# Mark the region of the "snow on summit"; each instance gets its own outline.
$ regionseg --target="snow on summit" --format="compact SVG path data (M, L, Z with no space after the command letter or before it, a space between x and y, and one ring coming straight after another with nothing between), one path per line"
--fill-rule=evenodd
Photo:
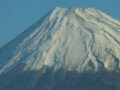
M45 66L49 67L50 68L54 68L55 71L61 68L69 70L78 70L79 72L93 70L93 71L97 71L101 69L114 70L120 69L120 22L116 20L104 13L99 10L92 8L63 8L57 7L49 13L42 18L32 26L16 38L2 48L0 50L0 74L5 73L13 69L17 66L21 64L25 64L24 70L38 70Z

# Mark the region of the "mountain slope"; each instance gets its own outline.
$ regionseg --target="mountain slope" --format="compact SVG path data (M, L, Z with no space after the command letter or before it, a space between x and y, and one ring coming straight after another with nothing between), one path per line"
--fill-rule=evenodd
M54 70L48 70L43 74L42 75L42 70L36 71L29 71L23 72L19 71L22 69L18 68L14 70L13 70L5 75L1 77L0 78L0 90L97 90L120 90L120 84L119 86L120 80L120 73L118 72L107 72L103 70L96 72L84 72L80 73L76 71L68 71L64 69L59 70L55 72L52 71Z
M29 70L39 70L45 66L50 68L54 70L55 71L61 69L66 69L70 71L77 70L78 72L89 71L94 70L92 71L97 71L103 69L110 70L115 70L119 69L120 65L120 54L119 56L120 48L120 22L114 19L102 12L93 8L67 8L69 9L63 8L55 8L54 10L49 13L39 21L12 41L2 48L0 50L0 73L1 75L6 73L12 70L17 66L23 64L25 65L23 69L24 71Z

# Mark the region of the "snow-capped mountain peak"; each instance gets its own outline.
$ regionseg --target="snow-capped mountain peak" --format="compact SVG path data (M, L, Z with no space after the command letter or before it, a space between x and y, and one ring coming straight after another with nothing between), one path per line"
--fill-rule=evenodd
M112 18L99 10L92 8L63 8L57 7L41 19L27 30L20 35L12 41L0 49L0 74L5 73L11 70L17 66L21 64L25 64L24 70L38 70L45 66L52 68L55 70L57 70L61 68L64 68L68 70L77 70L81 72L90 70L97 71L100 69L105 69L110 70L119 69L120 65L120 54L119 56L120 48L120 22Z

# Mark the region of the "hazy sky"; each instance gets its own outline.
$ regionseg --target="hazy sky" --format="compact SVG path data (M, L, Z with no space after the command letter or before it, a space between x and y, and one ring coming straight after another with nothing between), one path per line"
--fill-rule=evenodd
M77 8L86 7L91 7L99 9L103 11L111 16L116 19L120 20L120 0L0 0L0 47L2 46L14 38L29 27L31 25L35 22L37 21L49 11L57 6L66 8L71 7L79 7Z

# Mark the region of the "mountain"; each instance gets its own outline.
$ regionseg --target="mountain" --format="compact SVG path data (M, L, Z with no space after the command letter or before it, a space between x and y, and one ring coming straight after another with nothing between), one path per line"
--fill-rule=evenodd
M120 82L120 74L119 70L120 66L120 22L116 20L99 10L92 8L60 8L58 7L53 10L47 14L37 22L13 40L0 49L0 90L97 90L95 89L102 90L119 90L120 88L119 84Z

